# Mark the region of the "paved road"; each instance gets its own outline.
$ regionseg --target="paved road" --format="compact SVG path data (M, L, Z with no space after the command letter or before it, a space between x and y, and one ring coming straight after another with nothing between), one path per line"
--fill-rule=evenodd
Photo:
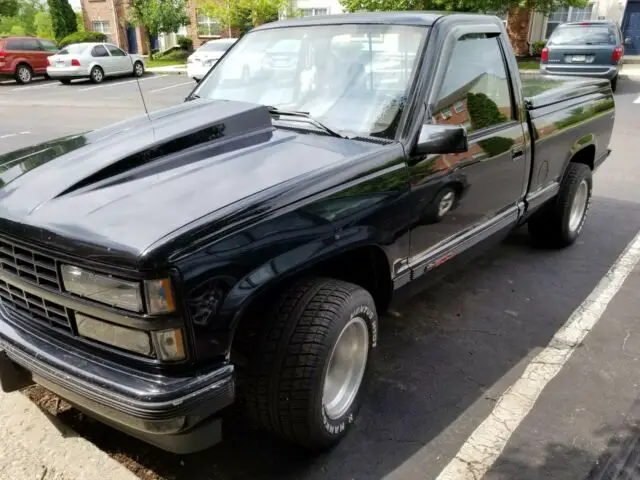
M636 160L640 146L640 104L633 104L640 95L640 81L623 80L616 96L618 111L612 145L615 153L596 175L594 202L581 239L573 248L553 252L531 249L525 231L516 232L503 244L446 281L410 302L397 317L382 321L379 354L369 398L355 431L333 451L313 460L234 421L227 423L229 441L208 452L184 457L168 455L99 424L79 420L70 412L60 418L104 450L121 459L125 458L142 478L237 479L435 479L469 441L469 437L496 409L498 400L521 376L603 278L640 229L640 169ZM597 463L602 464L621 442L634 439L636 422L640 417L636 403L640 388L637 375L640 352L640 327L636 319L640 271L634 269L588 336L584 338L559 374L552 379L522 423L507 425L513 434L496 462L489 464L488 480L548 478L568 480L585 478ZM47 83L30 87L0 86L0 108L13 120L0 126L0 151L63 133L70 133L142 112L136 84L121 80L122 85L108 84L95 88L88 83L63 87ZM141 86L151 109L178 102L191 90L184 77L146 77ZM489 443L501 439L496 431Z

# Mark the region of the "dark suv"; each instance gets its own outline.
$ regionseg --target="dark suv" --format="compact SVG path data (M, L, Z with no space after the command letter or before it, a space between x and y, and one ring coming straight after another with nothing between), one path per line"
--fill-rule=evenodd
M31 82L34 76L39 75L46 75L47 61L47 57L55 53L58 49L54 43L48 40L31 37L2 37L0 40L0 76L12 76L19 84L26 84Z

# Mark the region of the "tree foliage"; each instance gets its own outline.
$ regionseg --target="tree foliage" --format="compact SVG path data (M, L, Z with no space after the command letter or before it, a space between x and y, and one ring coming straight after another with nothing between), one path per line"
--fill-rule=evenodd
M18 0L0 0L0 17L12 17L18 14L19 6Z
M55 39L52 22L50 14L46 11L42 11L37 13L34 19L34 23L35 33L38 37L48 39Z
M57 40L59 40L77 31L77 23L76 14L70 5L68 0L47 0L51 17L54 35Z
M352 12L358 11L437 10L465 12L492 12L499 14L507 12L515 8L533 9L542 13L548 13L564 6L584 7L588 4L588 0L340 0L340 2L347 11Z
M146 28L149 35L155 37L162 33L176 33L181 26L190 24L190 20L187 11L187 4L186 0L133 0L129 12L129 19L134 25ZM145 42L151 59L152 55L149 37Z
M76 43L95 42L106 42L108 37L104 34L99 32L75 32L65 37L58 42L58 46L62 48L68 45Z
M286 9L290 2L287 0L204 0L199 2L199 10L204 14L216 20L229 36L236 32L242 34L252 28L278 19L280 11Z

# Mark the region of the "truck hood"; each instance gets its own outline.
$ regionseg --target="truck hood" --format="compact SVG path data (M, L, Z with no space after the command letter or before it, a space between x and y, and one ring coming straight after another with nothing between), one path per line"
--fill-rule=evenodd
M262 106L241 102L196 100L84 134L71 136L1 155L0 160L0 231L66 253L96 261L132 266L137 265L145 249L172 232L204 216L255 194L348 159L361 156L381 147L370 143L343 139L316 133L297 133L292 130L274 128L269 112Z

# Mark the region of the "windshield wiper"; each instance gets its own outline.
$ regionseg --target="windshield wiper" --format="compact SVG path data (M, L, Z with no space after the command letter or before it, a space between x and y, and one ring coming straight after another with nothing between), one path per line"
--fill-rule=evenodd
M323 130L332 136L340 138L347 139L348 137L339 133L327 126L322 123L310 115L308 112L298 111L281 110L275 107L271 106L266 106L270 114L280 116L280 115L296 117L303 118L315 126Z

